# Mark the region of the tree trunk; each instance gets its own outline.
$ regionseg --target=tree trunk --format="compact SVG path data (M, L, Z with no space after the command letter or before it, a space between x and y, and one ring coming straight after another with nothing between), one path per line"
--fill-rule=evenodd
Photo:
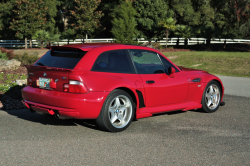
M30 44L30 48L32 48L32 39L29 40Z
M86 43L88 43L88 34L86 34Z
M223 48L226 49L226 40L225 38Z
M167 49L168 36L169 31L170 30L166 29L166 47Z
M41 41L41 50L43 47L43 43L44 43L42 39Z
M206 42L207 50L211 50L210 49L211 38L207 38L207 44Z
M179 46L179 38L178 36L177 43L176 45Z
M188 43L188 39L186 37L184 41L185 48L187 48Z
M25 38L25 49L27 49L27 38Z

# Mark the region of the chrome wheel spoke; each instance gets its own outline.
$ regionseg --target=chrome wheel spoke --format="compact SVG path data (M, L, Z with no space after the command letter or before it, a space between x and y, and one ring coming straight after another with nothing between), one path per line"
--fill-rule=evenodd
M207 105L209 108L212 103L211 99L209 98L207 102Z
M110 120L111 120L111 123L115 123L117 121L118 117L115 115L113 116L112 116Z
M120 105L120 101L118 97L115 99L115 106L117 110L121 104Z
M212 84L209 88L209 93L212 94L214 92Z
M218 104L219 106L220 98L220 91L218 87L214 84L213 84L209 86L206 91L205 98L206 104L208 108L213 110L213 109L217 108Z
M132 116L132 106L131 102L128 97L123 95L120 95L115 98L114 99L111 103L109 107L109 118L110 122L114 127L119 128L125 127L130 121Z

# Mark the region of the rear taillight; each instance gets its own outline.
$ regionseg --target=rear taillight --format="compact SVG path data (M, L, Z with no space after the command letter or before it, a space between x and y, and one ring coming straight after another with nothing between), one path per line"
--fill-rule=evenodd
M71 80L70 82L69 80L69 84L64 84L63 86L63 90L64 92L77 93L87 93L88 91L87 87L81 82L79 81L75 81Z

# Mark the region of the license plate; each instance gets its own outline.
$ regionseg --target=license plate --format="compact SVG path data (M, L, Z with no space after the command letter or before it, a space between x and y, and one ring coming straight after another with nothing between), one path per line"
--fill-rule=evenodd
M51 80L52 79L44 78L39 77L39 87L42 88L47 88L45 89L50 88L50 84Z

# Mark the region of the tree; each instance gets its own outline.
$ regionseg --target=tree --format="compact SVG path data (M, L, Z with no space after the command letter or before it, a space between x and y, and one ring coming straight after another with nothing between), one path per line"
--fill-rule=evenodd
M63 37L66 39L68 39L68 45L71 38L72 39L74 40L75 38L75 33L74 29L69 28L67 29L63 32Z
M163 30L163 29L159 24L162 18L166 18L167 17L168 7L167 3L162 0L135 0L137 1L133 1L133 5L136 10L136 11L138 14L136 15L137 29L140 35L141 36L146 37L150 44L153 37L157 37L161 35Z
M15 39L15 31L14 31L8 27L10 27L10 23L12 20L15 14L14 15L13 8L16 0L9 0L7 1L2 1L0 4L0 35L1 39L5 39L9 40L11 39Z
M33 38L41 41L41 48L43 48L43 44L45 40L46 42L49 38L49 32L48 32L44 30L41 30L37 31L33 37Z
M73 19L75 20L73 24L72 25L76 30L79 36L83 39L84 33L86 36L87 39L87 35L94 32L94 30L100 26L100 22L99 20L102 16L103 15L101 11L96 11L97 8L101 1L102 0L74 0L75 4L74 10L72 10L70 11L73 17L74 17Z
M98 34L99 37L110 37L114 35L111 32L111 31L113 27L112 23L113 19L112 13L113 13L114 8L115 8L123 2L125 0L101 0L101 2L98 7L97 9L98 11L102 11L103 15L100 19L100 24L101 22L102 27L99 32L98 32L94 34Z
M115 38L116 42L120 43L129 44L134 44L137 42L133 41L133 37L135 32L136 23L135 18L136 12L132 5L130 1L124 1L118 6L114 9L112 14L113 18L112 24L113 26L112 31L111 31L113 35Z
M160 25L165 28L166 40L166 47L167 49L167 45L168 39L169 31L174 31L176 28L176 24L175 26L176 21L172 18L171 17L169 18L164 19L158 23L160 24Z
M191 26L183 25L177 25L176 27L176 31L174 32L175 34L176 35L182 38L185 38L185 47L187 47L187 42L188 38L190 38L193 34L193 28Z
M15 36L21 39L25 38L25 48L27 48L27 39L31 40L30 41L30 45L32 48L32 37L36 32L37 30L42 29L46 27L47 20L46 16L47 16L46 10L47 11L49 7L45 5L45 2L41 0L17 0L14 6L15 10L12 11L15 13L15 16L10 24L11 24L10 29L16 31L16 35Z
M167 3L168 1L169 9L171 9L174 13L174 18L177 22L179 24L183 25L196 26L200 24L200 16L201 16L199 12L195 12L194 7L193 9L193 4L191 0L166 0Z

